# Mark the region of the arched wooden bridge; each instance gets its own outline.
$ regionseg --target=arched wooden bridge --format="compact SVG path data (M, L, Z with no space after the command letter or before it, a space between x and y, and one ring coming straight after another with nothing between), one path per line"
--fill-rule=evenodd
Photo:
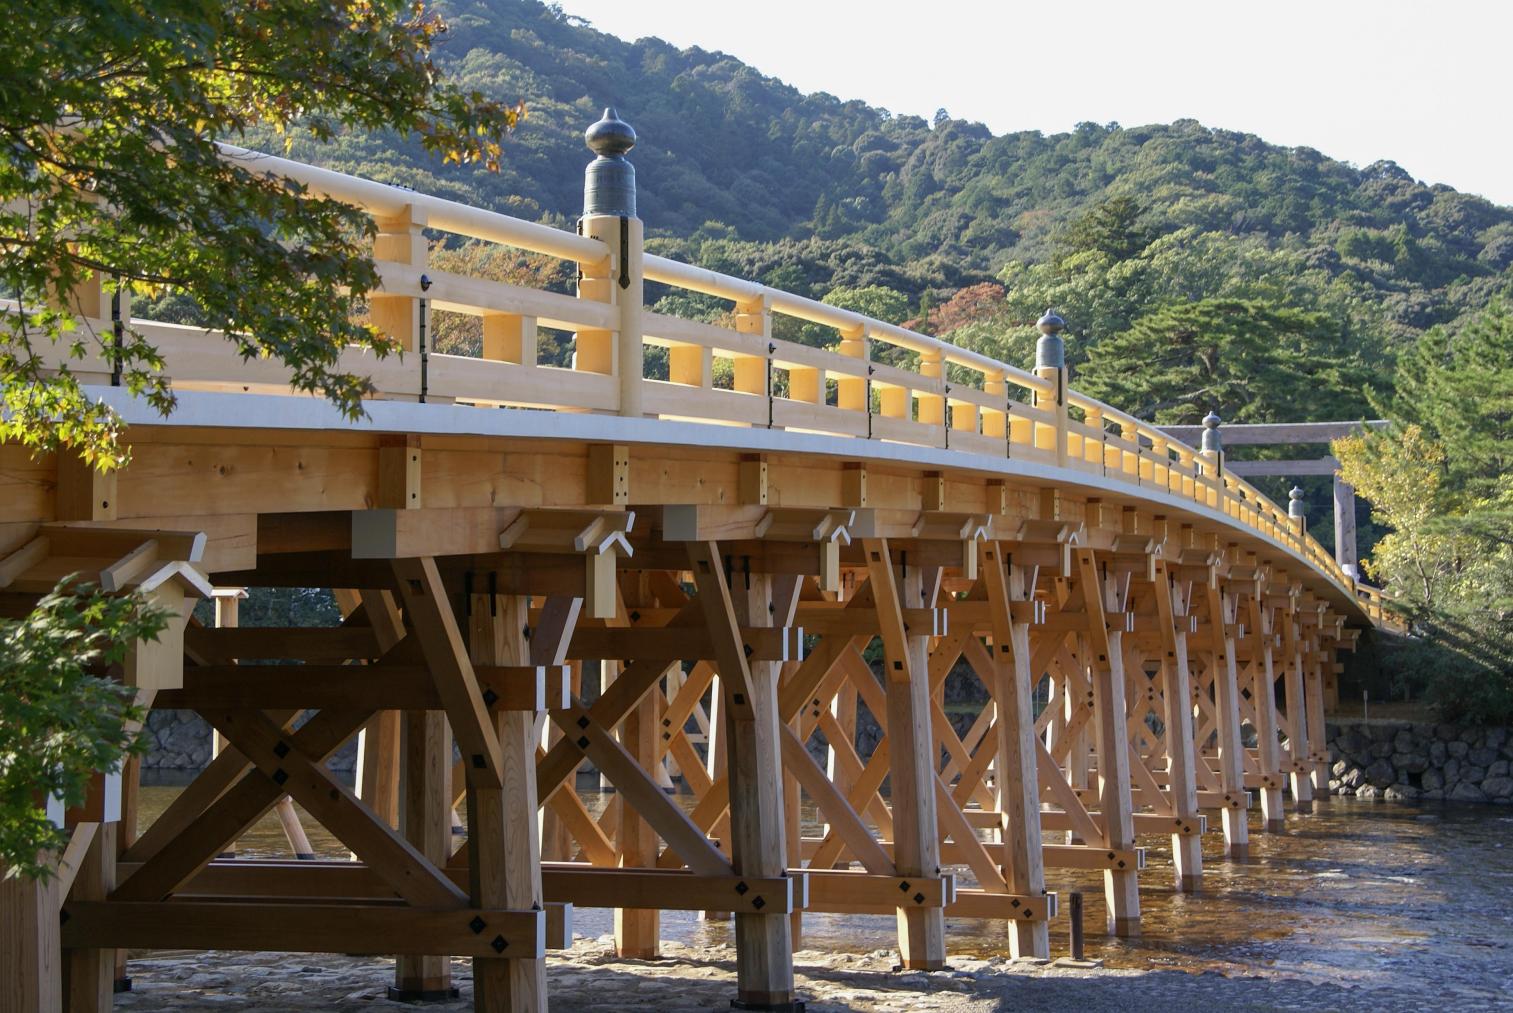
M180 405L167 420L113 387L103 361L82 367L129 424L132 464L103 477L72 458L34 460L18 445L0 447L0 592L15 611L73 571L157 598L181 617L160 643L137 645L123 674L153 706L198 710L225 742L210 766L149 826L137 820L135 772L100 778L89 806L65 816L74 840L52 884L3 886L0 1009L106 1009L127 947L399 954L395 992L421 999L449 994L448 955L473 957L477 1010L544 1010L546 952L570 939L572 906L613 907L621 952L655 955L660 909L725 912L735 920L738 1007L796 1009L791 955L807 912L895 913L903 965L938 969L950 956L952 917L998 920L1014 954L1046 956L1057 905L1045 869L1103 870L1110 933L1138 933L1145 847L1172 849L1177 890L1198 891L1205 859L1243 854L1251 831L1281 832L1286 799L1305 809L1326 784L1321 730L1340 652L1370 623L1391 623L1378 592L1355 583L1292 515L1226 470L1216 430L1199 451L1070 387L1055 318L1048 318L1033 372L792 293L645 254L621 125L601 121L578 235L269 156L227 154L363 208L375 218L382 285L371 318L408 350L402 358L347 357L376 387L365 421L348 423L321 399L292 395L276 362L242 360L223 335L132 318L163 353ZM429 234L499 244L576 264L577 297L444 272L427 265ZM188 617L212 588L332 587L345 619L330 628L237 628L230 591L213 626ZM287 797L352 849L352 862L224 858L246 827L279 807L295 851L307 850ZM726 300L723 325L658 314L644 305L647 282ZM428 351L433 313L481 317L481 356ZM980 679L990 703L958 723L943 705L949 673ZM589 764L616 788L613 803L596 817L577 794L575 773ZM828 349L773 339L783 315L835 331ZM352 792L323 762L361 733L360 785ZM541 328L571 336L572 369L537 363ZM109 331L110 306L98 286L75 295L87 327ZM800 826L800 799L818 806L821 829ZM665 375L649 376L647 347L665 348ZM858 754L858 727L872 721L877 745ZM453 810L466 813L466 844L454 846ZM693 802L668 795L669 772Z

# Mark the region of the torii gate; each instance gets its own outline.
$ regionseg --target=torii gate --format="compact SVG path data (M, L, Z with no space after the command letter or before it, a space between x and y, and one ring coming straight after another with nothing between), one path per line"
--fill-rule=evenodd
M1333 479L1335 557L1340 566L1354 578L1359 579L1355 515L1355 492L1352 486L1342 480L1338 471L1339 461L1332 456L1326 455L1317 459L1300 459L1226 462L1230 472L1243 477L1332 475ZM1309 422L1305 423L1229 424L1222 427L1225 445L1285 445L1322 444L1359 433L1363 427L1361 422ZM1162 431L1189 444L1200 439L1203 426L1165 426ZM1389 424L1384 420L1370 420L1363 424L1373 429L1383 428Z

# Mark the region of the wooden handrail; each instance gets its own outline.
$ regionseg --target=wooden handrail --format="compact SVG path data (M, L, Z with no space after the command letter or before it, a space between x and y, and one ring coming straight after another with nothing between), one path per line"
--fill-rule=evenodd
M381 288L373 302L392 305L374 321L403 321L420 307L484 318L486 362L431 354L427 388L410 366L350 349L342 368L368 369L380 394L467 402L623 413L633 400L650 414L729 425L762 425L948 448L967 453L1024 459L1125 481L1212 509L1305 560L1382 623L1388 598L1350 577L1292 517L1242 478L1224 471L1222 454L1199 452L1148 423L1067 387L1065 370L1027 371L977 352L846 309L643 251L639 238L614 244L587 233L576 234L398 187L224 144L224 156L251 171L281 176L373 215L382 233L407 239L430 229L567 260L580 266L578 297L428 269L424 242L380 245ZM160 347L176 386L278 390L288 371L272 361L245 363L222 335L143 321L137 323ZM640 307L640 278L732 302L735 327L670 317ZM537 324L575 330L574 368L543 367L534 361ZM826 350L770 337L773 313L836 329L839 346ZM639 390L618 372L620 361L638 361L646 344L668 348L669 380L643 378ZM918 355L919 372L874 361L873 341ZM946 363L979 375L982 387L952 385ZM712 365L716 359L732 362L733 387L716 387ZM96 354L69 367L85 376L110 371ZM786 394L777 394L776 374L787 372ZM638 312L626 314L620 300L633 296ZM1082 411L1084 420L1068 417L1067 407Z

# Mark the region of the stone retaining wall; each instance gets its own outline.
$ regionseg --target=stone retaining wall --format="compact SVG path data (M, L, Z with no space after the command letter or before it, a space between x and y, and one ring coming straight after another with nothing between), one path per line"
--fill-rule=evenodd
M1509 728L1377 721L1326 724L1329 752L1334 759L1329 786L1334 794L1369 798L1446 800L1513 804L1513 732Z

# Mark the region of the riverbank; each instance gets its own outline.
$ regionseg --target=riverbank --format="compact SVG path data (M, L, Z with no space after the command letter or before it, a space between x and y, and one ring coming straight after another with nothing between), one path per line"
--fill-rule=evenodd
M802 950L795 958L797 985L810 1013L850 1011L910 1011L914 1013L976 1013L1013 1008L1090 1013L1169 1009L1326 1009L1365 1013L1400 1007L1405 997L1395 990L1324 983L1289 974L1271 973L1233 977L1214 972L1194 973L1173 970L1081 969L994 959L954 958L950 970L931 973L893 973L896 956L891 950L853 956ZM205 1010L303 1013L417 1009L385 998L384 985L393 973L391 960L325 956L257 954L160 955L133 965L135 991L117 997L116 1010ZM693 947L667 943L664 959L655 962L618 960L606 939L579 942L547 963L552 1008L584 1013L727 1011L733 993L734 949L727 945ZM440 1013L472 1011L470 964L456 960L452 972L462 994L458 1000L422 1007ZM1491 996L1477 999L1485 1007Z
M1052 870L1051 889L1082 891L1087 899L1088 955L1104 961L1104 968L1081 970L1008 961L1000 924L954 920L948 925L950 972L895 975L892 918L808 915L797 969L799 988L813 1013L842 1010L973 1011L1027 1008L1085 1013L1175 1009L1482 1010L1505 1004L1513 986L1513 812L1499 807L1332 798L1310 815L1289 814L1284 835L1254 832L1249 861L1222 861L1216 832L1207 839L1204 890L1197 896L1174 893L1166 841L1149 837L1150 865L1142 878L1143 936L1118 940L1100 934L1104 914L1099 875ZM406 1009L383 998L393 962L318 954L211 954L152 954L129 964L137 991L117 997L117 1010L305 1012ZM579 910L573 924L580 937L571 951L553 952L548 962L553 1008L560 1010L727 1010L734 993L733 936L725 923L700 922L685 912L666 912L662 922L664 961L617 961L608 949L609 911ZM452 1013L470 1009L470 967L454 964L461 1000L428 1008ZM1067 925L1064 916L1053 925L1053 954L1065 954Z

